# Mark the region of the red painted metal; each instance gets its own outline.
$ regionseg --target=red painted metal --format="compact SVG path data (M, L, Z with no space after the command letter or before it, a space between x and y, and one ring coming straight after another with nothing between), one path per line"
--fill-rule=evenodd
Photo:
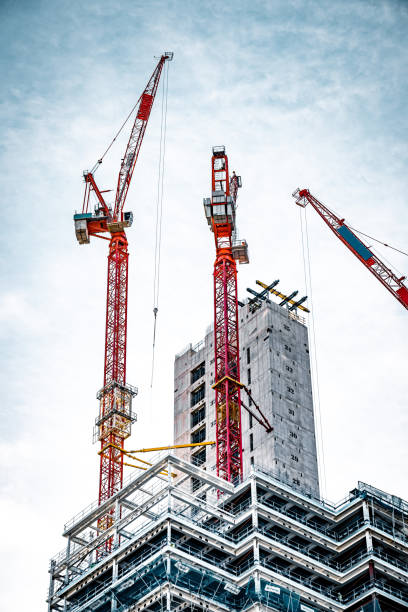
M136 117L130 136L124 157L123 157L119 174L116 195L114 210L114 217L123 221L123 209L130 183L141 146L148 121L157 90L160 78L165 61L172 58L172 54L165 53L161 57L140 99L140 103Z
M128 284L128 245L125 229L129 224L124 220L123 209L131 180L155 97L165 61L172 58L172 54L165 53L161 57L141 97L129 140L120 168L114 208L110 209L96 184L92 172L84 173L85 189L82 213L88 213L90 218L84 215L89 236L105 238L104 233L110 233L108 263L106 316L104 375L104 385L97 396L100 401L99 415L96 420L96 435L101 444L99 487L99 505L104 502L121 489L123 482L123 454L119 449L124 449L124 440L131 434L131 426L135 419L131 411L132 398L136 393L135 389L126 383L127 306ZM99 520L98 525L99 529L108 529L114 520L113 510ZM89 203L91 190L96 194L99 205L94 214L89 214ZM101 555L111 550L113 543L112 537L97 554Z
M399 277L378 258L346 224L329 209L315 198L307 189L295 191L293 195L296 199L296 203L304 208L308 202L312 206L333 232L343 243L388 290L407 310L408 308L408 287L403 283L404 277ZM342 226L346 227L349 232L370 252L371 256L367 259L363 259L355 249L340 235L338 231Z
M240 379L237 288L237 267L232 252L233 220L227 216L225 223L212 221L216 250L216 257L214 267L214 326L215 360L216 429L217 476L237 484L242 478L242 456ZM230 184L228 170L228 160L224 149L220 146L221 152L212 154L212 207L214 212L214 197L223 192L226 197L230 196ZM237 190L233 181L235 197L233 201L235 207Z

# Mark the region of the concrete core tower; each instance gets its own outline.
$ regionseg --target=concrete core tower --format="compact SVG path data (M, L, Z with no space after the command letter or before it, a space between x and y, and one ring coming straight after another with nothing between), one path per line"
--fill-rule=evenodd
M239 307L240 356L241 381L251 390L251 394L273 427L273 431L269 433L243 408L242 413L243 465L244 478L250 473L251 464L272 471L280 480L314 497L319 497L319 485L310 365L308 335L306 324L303 318L266 299L258 309L249 303ZM175 356L174 444L183 444L215 439L215 417L214 368L213 328L209 327L204 339L196 346L190 345ZM178 456L210 471L216 471L215 447L179 449ZM250 400L244 398L244 403L249 406ZM251 410L256 411L252 404Z

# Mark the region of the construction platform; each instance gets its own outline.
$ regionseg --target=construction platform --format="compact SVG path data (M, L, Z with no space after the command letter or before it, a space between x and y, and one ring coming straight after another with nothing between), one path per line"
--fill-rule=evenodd
M142 473L133 474L120 491L100 506L95 502L71 519L63 528L68 545L50 561L49 611L80 612L91 610L106 612L177 610L211 611L278 610L285 612L304 612L356 610L395 611L408 609L408 503L362 483L337 505L310 496L277 478L273 473L254 465L246 479L236 487L212 474L167 452L157 457L151 467ZM110 512L113 516L112 525L105 531L98 530L98 520Z

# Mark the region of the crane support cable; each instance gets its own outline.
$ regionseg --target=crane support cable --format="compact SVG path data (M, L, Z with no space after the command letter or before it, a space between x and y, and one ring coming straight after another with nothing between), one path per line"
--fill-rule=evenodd
M164 170L166 143L167 119L168 85L168 77L169 67L167 63L165 66L165 73L163 81L163 89L161 115L161 131L160 136L159 159L157 190L155 237L154 272L153 293L153 312L154 316L153 331L152 354L151 381L150 387L153 388L155 351L157 324L157 318L159 302L160 282L161 243L162 237L163 202L164 184Z
M384 246L402 254L408 257L408 253L405 252L382 241L375 238L351 226L349 226L352 230Z
M102 162L104 158L111 148L125 126L134 112L136 108L140 101L143 93L136 102L129 113L111 142L103 154L98 160L95 164L91 171L92 174L94 174Z

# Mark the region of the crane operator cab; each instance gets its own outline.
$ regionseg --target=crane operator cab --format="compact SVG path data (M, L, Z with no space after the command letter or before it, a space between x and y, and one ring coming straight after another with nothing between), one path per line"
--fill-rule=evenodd
M85 213L74 214L74 220L75 234L79 244L89 244L91 235L96 235L107 232L113 233L122 231L126 228L131 226L133 222L133 214L131 211L123 212L123 220L114 221L111 216L108 217L102 207L96 207L94 213L85 212ZM112 212L111 207L108 211Z
M212 150L213 154L212 161L212 198L203 198L204 210L206 219L211 231L217 234L222 231L224 235L229 234L231 242L231 248L234 259L241 263L249 263L248 248L247 241L237 238L236 214L238 189L242 186L241 176L237 176L234 170L229 177L228 168L228 160L224 146L214 146Z

